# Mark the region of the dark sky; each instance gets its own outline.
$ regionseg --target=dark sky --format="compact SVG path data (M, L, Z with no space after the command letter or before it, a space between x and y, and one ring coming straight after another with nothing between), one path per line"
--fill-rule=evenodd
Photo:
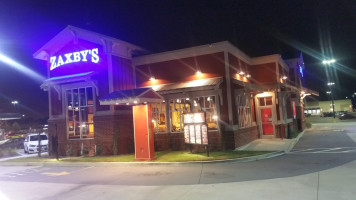
M142 1L132 0L128 1L110 0L86 1L64 0L23 0L0 0L0 52L45 77L45 64L32 58L32 54L68 25L86 29L117 38L143 47L153 52L158 52L228 40L250 56L260 56L272 54L281 54L283 58L292 58L297 56L299 52L303 52L306 67L305 78L308 87L319 92L321 99L326 99L326 67L321 64L321 60L326 57L335 58L338 62L329 69L329 79L336 82L335 93L336 99L350 97L356 90L355 78L356 74L356 1L340 0L301 1L287 0L276 1L272 0L261 1L257 0L188 0ZM39 88L42 81L0 62L0 112L11 112L15 110L36 117L46 117L48 113L47 93ZM18 100L20 104L15 107L11 105L11 100Z

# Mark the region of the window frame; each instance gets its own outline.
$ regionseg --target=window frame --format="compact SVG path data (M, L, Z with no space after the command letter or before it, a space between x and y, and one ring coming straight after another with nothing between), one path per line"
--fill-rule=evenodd
M92 137L84 137L82 136L86 133L83 132L83 127L79 126L79 138L71 138L70 135L71 133L69 129L69 111L72 111L68 109L69 105L68 95L67 91L71 91L71 95L72 107L74 103L74 95L73 91L76 90L78 91L77 96L78 94L78 123L82 125L82 109L85 108L88 115L89 113L90 106L92 109L91 115L95 116L96 108L96 89L93 85L85 84L86 85L78 84L74 84L72 85L68 85L64 87L63 88L64 110L65 119L66 123L66 135L68 140L90 140L94 139L95 135L94 119L92 122L87 121L90 119L88 119L84 122L87 126L90 131L90 125L92 125L93 129L92 133ZM85 106L80 105L82 100L81 101L80 89L84 89L85 93ZM92 103L88 104L89 99L88 98L88 89L91 89L91 99ZM88 136L90 133L92 132L88 132ZM75 132L75 127L74 130Z

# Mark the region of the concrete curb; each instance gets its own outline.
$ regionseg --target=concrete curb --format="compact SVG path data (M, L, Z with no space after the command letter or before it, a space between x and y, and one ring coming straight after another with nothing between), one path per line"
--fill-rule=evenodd
M285 150L285 153L289 153L294 147L298 142L300 139L304 134L306 130L306 129L300 133L294 140L293 138L293 141L288 148L288 149Z
M164 165L175 166L203 164L213 164L224 163L245 162L249 162L267 159L283 155L286 153L283 151L276 151L278 152L273 152L261 155L242 158L222 160L204 161L179 162L0 162L0 166L50 166L73 167L105 167L126 166L162 166Z

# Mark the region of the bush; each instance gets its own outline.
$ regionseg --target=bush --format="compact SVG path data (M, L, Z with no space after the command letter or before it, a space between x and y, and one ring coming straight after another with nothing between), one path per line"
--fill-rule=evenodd
M99 144L97 145L96 146L96 150L95 154L96 156L100 156L102 153L102 146L103 145Z
M290 132L291 138L296 138L300 133L300 131L296 130L291 130Z
M82 156L86 156L85 157L89 155L89 147L83 147Z
M307 119L306 122L306 128L311 128L312 126L311 122Z
M74 154L73 149L71 145L67 145L66 148L66 155L69 157L73 156L73 152Z

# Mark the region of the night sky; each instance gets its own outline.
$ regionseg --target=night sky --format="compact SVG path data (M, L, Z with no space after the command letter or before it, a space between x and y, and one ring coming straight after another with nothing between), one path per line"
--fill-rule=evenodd
M269 0L262 1L244 0L227 0L205 1L191 0L140 1L134 0L127 1L101 0L95 1L39 0L27 1L10 0L0 0L0 53L6 56L46 77L46 68L45 63L33 59L32 54L67 26L71 25L120 39L135 44L153 52L159 52L228 40L251 57L273 54L280 54L286 59L298 56L299 52L303 53L306 68L305 75L305 81L308 88L318 91L322 100L328 100L326 82L331 81L336 82L334 95L336 99L353 98L352 94L356 91L355 79L356 75L356 1L338 0L303 1L283 0L279 1ZM39 90L43 79L35 78L22 70L17 70L0 61L0 112L20 112L35 118L46 118L48 114L48 101L47 92ZM336 64L328 68L328 77L326 71L327 68L320 61L325 58L336 58ZM15 107L11 104L11 100L18 100L19 104Z

